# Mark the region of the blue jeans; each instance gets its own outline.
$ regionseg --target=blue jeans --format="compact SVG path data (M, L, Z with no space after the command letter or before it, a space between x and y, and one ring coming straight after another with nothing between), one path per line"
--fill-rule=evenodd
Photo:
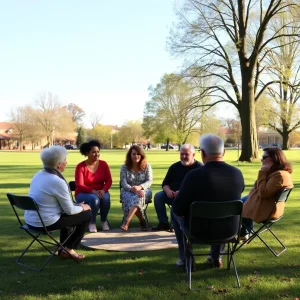
M92 193L79 193L76 197L76 202L79 203L83 202L86 204L90 205L92 212L92 217L91 222L92 224L96 224L96 219L98 212L98 211L100 207L101 222L105 222L107 220L107 216L110 209L110 196L109 192L106 192L103 199L101 199L96 195Z
M248 218L244 218L243 216L242 220L242 224L240 234L240 236L246 236L246 234L249 234L253 228L253 220ZM246 196L244 196L241 200L244 204L247 199L248 199L248 195Z
M168 198L167 194L163 191L159 191L161 192L157 192L154 197L154 204L157 215L160 224L161 223L168 223L168 219L166 211L166 204L171 205L172 205L173 199ZM173 218L170 215L171 219Z
M186 224L185 219L178 216L172 210L171 212L172 222L176 237L178 243L179 257L182 262L184 262L185 261L184 250L183 235L184 237L183 232L188 233L188 224ZM210 256L214 259L212 260L216 261L221 258L220 252L224 252L225 247L224 243L220 245L211 245L210 248Z

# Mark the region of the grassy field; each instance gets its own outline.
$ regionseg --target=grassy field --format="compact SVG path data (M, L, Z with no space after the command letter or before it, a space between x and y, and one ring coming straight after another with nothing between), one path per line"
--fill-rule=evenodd
M177 250L170 250L146 252L118 252L94 251L86 249L79 250L88 257L79 265L70 260L62 261L54 257L40 274L16 265L15 260L29 241L24 232L19 230L15 217L6 197L6 193L27 194L31 177L42 167L38 152L12 152L0 151L0 271L0 299L52 299L194 299L293 299L300 296L300 206L299 199L300 169L299 165L300 157L300 150L291 150L285 153L294 166L293 178L295 187L287 204L284 218L273 229L282 239L289 249L278 258L274 257L258 240L242 248L235 256L242 287L237 289L233 270L228 271L224 268L220 270L206 268L201 257L196 260L199 270L192 275L193 286L200 288L197 292L188 290L185 273L175 267L174 263L178 259ZM125 151L102 151L101 153L101 158L107 161L111 169L113 180L111 191L112 206L108 217L112 227L119 227L122 215L119 199L119 171L125 157ZM153 150L147 152L148 160L152 165L154 177L153 192L160 190L162 181L170 164L178 160L179 156L177 151L159 151ZM227 162L241 169L244 175L246 185L245 196L253 184L260 166L260 162L237 164L237 150L228 150L224 158ZM84 158L77 152L70 150L67 158L68 164L64 174L67 180L73 180L75 165ZM151 226L158 224L153 204L148 209L148 215ZM38 248L28 259L40 261L45 253ZM132 226L139 226L134 219ZM196 158L200 160L200 154L196 153ZM271 239L266 238L275 246Z

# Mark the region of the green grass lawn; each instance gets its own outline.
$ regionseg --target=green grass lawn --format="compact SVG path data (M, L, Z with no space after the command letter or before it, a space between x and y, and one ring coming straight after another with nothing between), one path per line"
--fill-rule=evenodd
M300 169L299 165L300 157L300 150L291 150L285 153L294 166L293 177L295 188L292 192L286 207L284 218L274 226L274 230L282 239L289 249L279 257L275 257L257 240L239 250L235 256L242 288L237 289L233 269L207 269L203 263L206 259L199 256L196 260L199 270L192 275L193 286L200 288L200 291L188 291L185 272L175 267L174 263L178 259L177 250L171 250L144 252L109 252L97 250L80 249L87 257L80 265L71 260L62 261L54 257L41 273L34 272L17 265L14 261L29 242L27 234L20 230L5 193L27 194L31 177L42 167L38 152L12 152L0 151L0 267L0 299L148 299L293 299L300 296L300 206L299 199ZM113 178L113 185L110 191L112 202L109 218L112 227L120 227L122 212L119 200L119 171L126 154L124 150L108 151L102 150L101 156L110 166ZM154 193L160 190L162 181L170 164L180 159L178 151L160 151L152 150L147 152L148 160L152 164L154 181L152 187ZM260 162L237 164L237 150L227 150L224 158L227 162L241 169L244 175L246 185L245 196L253 184L260 166ZM74 179L74 170L77 163L84 159L78 152L70 150L67 158L68 164L64 175L68 181ZM30 261L40 261L46 253L38 247L35 252L27 257ZM150 226L158 224L153 204L147 209ZM131 226L139 226L134 219ZM200 154L196 153L196 158L200 160ZM275 246L271 239L266 239Z

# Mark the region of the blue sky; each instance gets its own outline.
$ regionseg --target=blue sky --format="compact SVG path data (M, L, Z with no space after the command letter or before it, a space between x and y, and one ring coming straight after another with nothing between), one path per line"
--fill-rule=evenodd
M121 125L127 120L142 120L144 104L148 97L148 86L157 84L164 73L179 71L182 61L171 56L166 49L166 42L172 22L176 22L174 4L183 3L183 0L40 0L0 0L1 5L0 16L0 80L1 84L0 93L1 108L0 113L0 121L7 121L10 110L16 107L34 103L39 94L48 91L58 96L62 104L74 103L80 106L88 116L94 113L102 115L101 124ZM87 117L86 124L90 125Z

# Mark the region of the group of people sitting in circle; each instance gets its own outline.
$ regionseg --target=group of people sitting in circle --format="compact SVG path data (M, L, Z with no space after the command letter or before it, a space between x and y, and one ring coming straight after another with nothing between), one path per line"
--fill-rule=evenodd
M180 149L180 161L176 162L170 166L162 183L162 191L157 192L154 197L154 204L158 219L158 225L152 228L153 231L170 230L170 223L167 216L166 205L172 206L171 219L178 244L179 259L176 263L176 267L184 267L184 257L183 232L187 229L189 222L189 209L193 201L212 201L219 202L240 199L244 202L241 238L246 240L253 227L253 221L260 223L266 219L274 204L278 192L283 188L289 188L293 187L291 175L292 169L282 150L276 147L270 147L263 149L262 166L258 173L258 177L248 195L241 198L245 185L243 176L240 170L224 162L223 157L225 152L223 139L210 133L200 137L200 151L203 164L195 159L195 149L192 144L183 144ZM80 153L87 158L77 165L75 171L75 178L76 186L75 195L76 203L72 202L69 186L62 174L66 166L67 150L59 145L43 149L40 155L44 168L35 174L31 182L29 194L39 206L41 216L48 230L60 229L60 239L63 243L71 227L76 229L65 245L70 255L62 250L59 254L62 259L69 259L71 254L78 260L83 260L86 256L75 251L86 231L97 232L96 222L99 209L102 229L107 232L110 228L107 218L110 208L110 197L109 190L112 184L112 177L108 164L100 158L100 144L96 139L80 145ZM120 181L123 216L123 222L120 228L124 231L128 231L130 223L134 215L138 217L142 231L148 231L143 208L146 202L152 198L151 186L153 177L151 165L147 161L143 148L133 144L127 152L125 162L120 171ZM222 262L221 254L224 249L224 245L212 245L207 261L213 267L222 267ZM36 213L32 211L26 211L24 218L29 227L40 228L42 225ZM273 218L283 215L284 203L274 209ZM204 227L199 230L208 231Z

